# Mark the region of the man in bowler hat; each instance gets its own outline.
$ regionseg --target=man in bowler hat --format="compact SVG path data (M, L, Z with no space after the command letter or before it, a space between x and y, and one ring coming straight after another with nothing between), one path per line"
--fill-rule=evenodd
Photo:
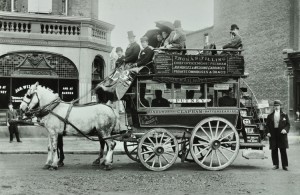
M241 37L239 34L239 28L236 24L232 24L230 29L231 41L231 42L223 46L223 49L237 49L241 47L242 46L242 42Z
M145 36L140 39L141 40L141 44L143 48L143 49L140 53L139 57L136 64L139 67L149 65L152 60L154 53L153 49L152 47L148 45L148 38Z
M17 142L21 142L20 138L19 137L18 127L16 123L12 122L18 119L17 111L14 109L13 108L12 102L8 104L9 110L7 112L7 125L9 130L10 138L10 144L13 140L13 134L15 134Z
M131 64L136 63L137 60L141 49L140 50L140 46L136 43L135 38L135 34L134 36L133 31L129 31L128 34L129 45L126 50L125 53L125 57L124 62L127 64Z
M280 151L281 157L281 161L283 170L287 171L288 169L288 159L286 150L288 147L288 139L287 135L289 131L290 127L290 124L289 119L287 114L283 112L280 108L281 104L280 100L275 100L274 103L274 111L270 114L268 115L267 119L266 128L268 138L269 136L269 141L272 157L273 165L274 165L272 169L275 170L279 168L278 148Z

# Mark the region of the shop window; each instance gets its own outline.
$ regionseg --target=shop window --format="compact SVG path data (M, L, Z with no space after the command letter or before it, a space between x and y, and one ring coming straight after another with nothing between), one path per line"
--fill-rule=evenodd
M8 108L8 104L10 101L10 79L8 78L0 78L0 109L6 109Z

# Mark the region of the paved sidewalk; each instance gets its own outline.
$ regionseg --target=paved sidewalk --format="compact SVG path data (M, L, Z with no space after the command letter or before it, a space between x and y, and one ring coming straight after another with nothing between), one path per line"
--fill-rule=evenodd
M47 154L48 138L21 138L22 143L18 143L15 139L12 143L9 143L9 138L0 138L0 154ZM100 146L99 142L89 140L85 138L79 137L64 137L64 153L69 154L98 154ZM124 154L123 142L116 141L117 144L115 148L115 154Z

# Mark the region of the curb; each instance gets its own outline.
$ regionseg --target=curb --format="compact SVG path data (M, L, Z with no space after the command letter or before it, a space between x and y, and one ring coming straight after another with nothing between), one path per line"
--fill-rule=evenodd
M48 152L46 151L0 151L0 154L48 154ZM88 154L86 155L95 154L99 154L99 151L64 151L64 154ZM122 155L127 154L123 151L114 151L114 155Z

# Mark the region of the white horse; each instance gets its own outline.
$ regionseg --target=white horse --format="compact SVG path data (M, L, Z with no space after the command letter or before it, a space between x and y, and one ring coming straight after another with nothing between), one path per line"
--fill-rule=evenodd
M109 106L102 104L95 104L97 105L79 106L74 106L69 114L68 120L84 134L87 134L94 129L96 129L99 138L103 138L107 144L108 148L108 151L104 161L105 169L111 169L113 156L113 151L116 143L110 137L113 130L118 130L119 126L119 120L114 110ZM59 115L63 118L66 117L70 104L66 102L60 101L56 107L51 111L55 114L48 113L46 116L42 117L42 121L49 134L48 136L49 140L48 145L48 156L44 168L54 169L58 169L58 157L56 153L57 151L57 140L58 134L63 134L65 123L54 114ZM58 95L41 86L37 82L29 88L23 99L22 103L20 104L20 108L23 112L32 110L38 103L40 107L45 106L59 98ZM65 131L66 135L78 135L79 133L74 128L67 124Z

